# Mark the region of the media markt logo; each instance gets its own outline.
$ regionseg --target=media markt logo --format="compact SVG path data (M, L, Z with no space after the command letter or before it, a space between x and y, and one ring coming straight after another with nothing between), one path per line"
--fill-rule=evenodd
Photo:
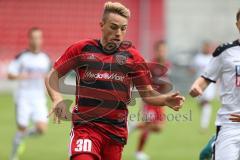
M101 79L112 80L119 81L123 82L125 77L117 74L115 73L110 74L106 72L107 73L98 73L86 72L84 76L84 79Z

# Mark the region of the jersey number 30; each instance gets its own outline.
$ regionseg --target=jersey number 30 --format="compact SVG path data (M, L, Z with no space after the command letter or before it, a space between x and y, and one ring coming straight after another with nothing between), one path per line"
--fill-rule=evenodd
M81 151L86 152L90 152L92 148L92 141L89 139L78 139L76 143L77 147L75 149L76 152L83 152Z

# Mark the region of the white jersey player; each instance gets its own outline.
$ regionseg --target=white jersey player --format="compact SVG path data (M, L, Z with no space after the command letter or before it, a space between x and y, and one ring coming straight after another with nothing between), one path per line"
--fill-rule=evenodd
M215 82L220 78L221 86L221 107L218 112L216 121L217 131L216 140L214 149L214 153L213 160L240 160L240 124L237 120L240 114L240 40L238 39L231 43L225 44L220 46L216 49L210 62L202 76L195 81L190 91L190 95L194 97L201 95L210 83L211 82ZM237 14L237 27L240 32L240 9Z
M37 28L32 28L29 32L29 48L21 53L10 63L8 71L8 78L12 80L18 80L19 84L18 88L15 94L16 114L16 118L18 129L13 142L13 149L10 158L12 160L18 159L18 155L22 147L22 142L25 137L33 135L42 134L46 131L47 127L47 116L48 112L47 107L47 101L46 97L45 90L44 78L48 72L51 66L51 63L49 58L46 54L41 51L42 39L42 31ZM29 124L32 121L36 125L32 128L28 128Z
M204 92L199 98L199 104L201 108L201 116L200 123L201 131L207 131L210 121L211 117L212 107L210 102L214 99L215 96L216 86L215 84L210 84L206 90ZM191 70L194 71L197 76L201 76L201 75L208 64L209 63L212 56L212 50L211 43L209 42L204 42L202 46L201 52L200 52L194 57Z

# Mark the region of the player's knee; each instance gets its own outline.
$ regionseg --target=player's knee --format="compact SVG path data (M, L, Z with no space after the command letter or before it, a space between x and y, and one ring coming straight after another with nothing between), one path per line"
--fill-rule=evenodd
M204 105L209 104L209 101L205 100L201 101L200 104L202 106L206 106Z
M89 154L81 154L77 155L73 157L71 157L71 160L97 160L93 155Z
M45 134L47 131L47 127L43 127L45 128L38 128L37 130L39 134Z
M151 128L152 132L158 133L162 131L163 127L164 126L159 125L156 125L152 126L152 130Z
M22 132L26 132L27 131L27 127L19 125L18 126L18 131Z
M161 128L157 127L153 127L155 128L152 128L152 132L158 133L161 132Z
M41 135L46 133L47 129L47 125L38 125L36 128L38 133L41 134Z

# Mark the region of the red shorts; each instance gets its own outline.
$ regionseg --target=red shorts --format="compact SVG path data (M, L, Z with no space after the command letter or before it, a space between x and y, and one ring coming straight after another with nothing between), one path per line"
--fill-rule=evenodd
M161 122L160 123L164 122L166 117L165 116L165 112L164 107L160 107L148 105L144 105L143 112L143 117L145 122L152 122L157 123Z
M70 159L80 154L86 153L89 154L93 155L98 160L121 160L121 157L123 149L123 145L119 143L115 142L102 133L98 131L99 130L86 125L83 125L79 126L75 126L71 131L71 136L70 134L71 139L70 143L69 148Z

